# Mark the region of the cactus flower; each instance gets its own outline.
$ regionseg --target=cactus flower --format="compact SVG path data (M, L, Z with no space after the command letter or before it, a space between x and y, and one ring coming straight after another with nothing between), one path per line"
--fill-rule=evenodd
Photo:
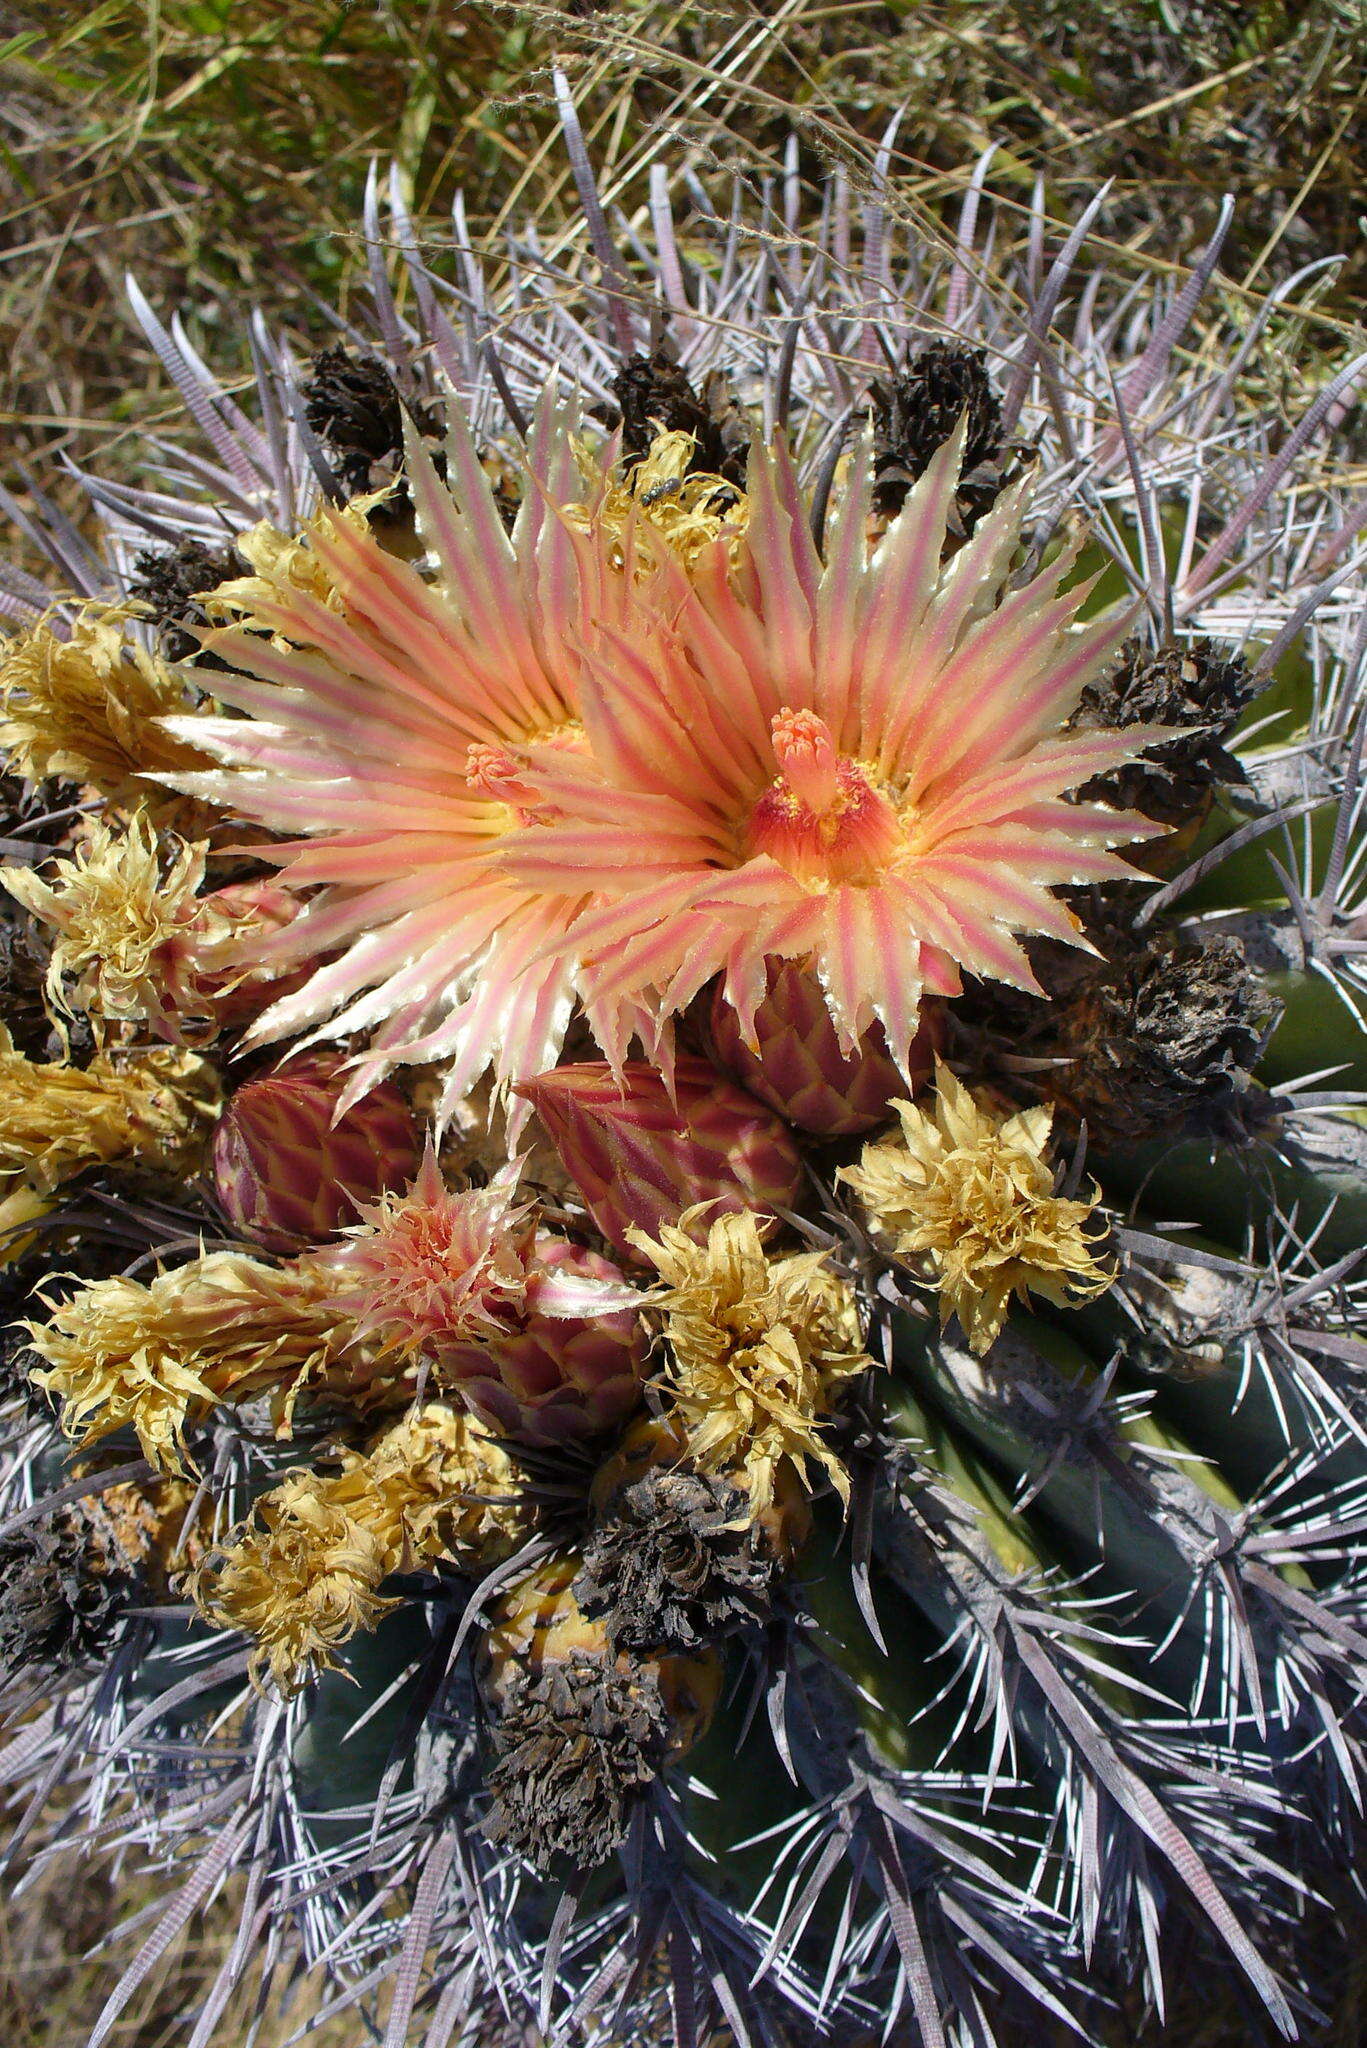
M260 955L273 971L344 948L253 1027L259 1042L323 1025L341 1033L378 1027L377 1055L446 1064L445 1116L490 1065L505 1087L554 1063L576 994L600 1048L618 1069L634 1031L655 1039L716 974L748 1037L771 955L811 962L843 1050L879 1024L899 1065L918 1036L922 995L959 993L962 972L1036 986L1018 934L1078 935L1054 888L1128 874L1109 846L1158 829L1111 808L1064 802L1068 792L1142 753L1149 730L1066 732L1065 723L1119 640L1116 620L1076 624L1084 586L1060 590L1070 554L1009 589L1029 480L1005 490L947 566L941 556L964 457L964 423L932 456L881 541L872 540L873 440L861 440L818 554L788 448L753 445L743 493L724 483L682 520L655 517L651 450L625 480L612 444L591 458L548 395L530 440L523 506L509 537L467 427L456 415L445 481L413 437L407 479L437 574L427 582L347 512L320 515L297 546L264 534L239 544L262 572L222 594L242 623L211 643L239 671L214 684L233 714L168 721L224 766L169 779L289 837L272 849L292 887L324 890ZM677 514L686 479L670 474L663 502Z

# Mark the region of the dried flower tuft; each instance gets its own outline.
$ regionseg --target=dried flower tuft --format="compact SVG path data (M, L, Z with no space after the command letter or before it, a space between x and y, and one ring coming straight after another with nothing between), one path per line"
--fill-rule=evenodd
M1206 638L1154 651L1137 640L1127 641L1110 671L1084 689L1072 726L1077 731L1117 729L1140 725L1183 729L1178 736L1153 747L1141 762L1132 762L1090 780L1079 790L1080 801L1108 803L1176 827L1202 815L1216 782L1245 782L1244 768L1223 744L1257 688L1246 662L1234 649L1221 649Z
M602 1625L584 1616L571 1589L579 1561L572 1557L551 1560L503 1597L484 1642L482 1679L495 1753L487 1781L495 1802L489 1833L547 1872L561 1855L580 1869L603 1863L626 1836L633 1805L670 1758L685 1753L707 1728L719 1690L722 1663L714 1651L700 1657L665 1656L635 1661L612 1654Z
M842 1169L837 1177L854 1189L874 1230L889 1241L896 1255L920 1266L940 1292L942 1321L957 1315L974 1353L985 1354L1000 1332L1012 1294L1026 1302L1031 1291L1060 1306L1096 1296L1111 1285L1115 1273L1098 1262L1086 1227L1096 1202L1066 1200L1053 1194L1054 1176L1046 1155L1054 1111L1038 1106L1003 1120L982 1104L946 1067L938 1067L933 1110L898 1102L903 1135L866 1145L858 1167Z
M97 1054L86 1068L30 1061L17 1051L0 1025L0 1172L22 1174L40 1191L46 1191L90 1165L126 1163L164 1175L192 1173L222 1099L214 1068L196 1054L177 1048L157 1048L120 1055Z
M774 1580L811 1535L809 1500L791 1465L781 1466L774 1500L756 1513L742 1471L701 1473L690 1465L687 1433L676 1413L645 1416L632 1425L595 1477L592 1490L595 1519L583 1546L583 1566L573 1588L583 1613L604 1622L612 1649L645 1656L661 1649L691 1653L769 1615Z
M345 492L352 498L381 489L393 479L402 464L404 408L399 389L384 362L378 356L337 344L324 349L314 359L302 390L308 424L325 444ZM436 431L426 407L416 415L422 431Z
M216 550L195 539L184 539L168 550L144 550L135 557L136 575L129 585L129 598L147 606L157 627L160 647L167 660L174 662L200 658L214 666L215 656L201 656L200 633L212 623L204 599L221 584L244 573L245 564L233 546Z
M12 770L37 781L56 774L92 785L112 801L131 806L151 800L148 777L194 765L201 758L186 738L174 738L160 723L165 716L187 710L185 696L173 672L124 637L120 613L90 608L71 624L67 639L42 622L7 645L0 673L0 743Z
M825 1253L805 1253L770 1261L763 1250L759 1220L749 1211L714 1218L701 1245L691 1232L704 1221L700 1210L690 1210L653 1240L637 1229L631 1234L638 1249L653 1263L667 1287L658 1300L672 1356L661 1383L686 1434L689 1456L700 1472L734 1474L757 1512L771 1502L785 1460L805 1475L809 1460L819 1464L843 1497L849 1486L841 1463L819 1435L845 1381L867 1368L853 1294L847 1284L827 1270Z
M661 1649L696 1651L767 1613L777 1560L766 1550L747 1495L721 1475L655 1467L621 1489L608 1516L585 1542L583 1568L575 1583L575 1594L585 1614L603 1619L612 1649L644 1654Z
M612 389L621 411L622 446L628 457L645 457L657 435L663 432L685 435L693 444L692 465L738 487L744 487L749 428L723 373L709 372L699 393L666 346L631 357L616 374Z
M989 380L986 351L937 337L918 352L887 382L876 381L869 387L874 428L874 507L883 517L895 514L937 450L951 437L961 417L965 418L963 465L947 528L952 539L964 538L996 498L1003 484L1007 455L1002 442L1000 402Z
M306 1469L291 1473L255 1503L250 1519L205 1557L189 1583L192 1596L209 1622L255 1636L252 1667L289 1695L314 1671L336 1668L338 1651L358 1632L370 1630L395 1603L378 1589L395 1570L445 1556L467 1567L485 1565L514 1548L528 1525L508 1459L475 1421L438 1402L416 1411L374 1441L365 1455L342 1453L341 1471L328 1476Z
M0 1680L31 1664L51 1673L82 1666L103 1656L130 1600L164 1597L171 1562L182 1539L192 1490L178 1482L163 1481L148 1490L125 1483L106 1488L0 1539Z
M119 1276L96 1282L57 1307L49 1322L29 1324L32 1345L47 1367L32 1377L60 1402L65 1433L85 1445L128 1425L136 1431L144 1456L163 1470L183 1469L187 1428L221 1400L239 1401L269 1389L275 1402L279 1427L286 1427L299 1390L336 1369L355 1341L355 1332L331 1305L332 1279L323 1263L303 1261L278 1269L238 1253L222 1252L205 1255L146 1284Z
M107 1647L133 1591L132 1575L110 1556L91 1522L79 1507L71 1511L59 1511L0 1540L0 1680L30 1664L58 1674L99 1657Z
M170 1024L190 1000L185 983L189 935L203 911L196 894L204 875L207 844L160 839L147 813L139 810L125 823L92 822L88 836L72 855L56 858L48 881L25 868L0 868L0 882L17 901L56 932L47 975L48 997L55 1011L120 1021L149 1019Z
M581 532L598 536L614 569L630 567L635 575L647 574L662 558L662 550L691 567L718 539L725 541L733 554L750 518L746 494L724 476L701 468L696 459L697 442L691 431L657 431L640 458L623 463L605 479L599 458L587 449L582 452L581 469L594 501L566 507L565 516Z
M1220 937L1187 943L1162 935L1086 983L1074 1001L1042 1022L1043 1042L1070 1062L1046 1075L1046 1085L1059 1106L1087 1121L1090 1133L1103 1142L1125 1142L1180 1130L1232 1137L1242 1130L1241 1108L1251 1100L1249 1074L1260 1053L1273 1006L1265 988L1234 942Z

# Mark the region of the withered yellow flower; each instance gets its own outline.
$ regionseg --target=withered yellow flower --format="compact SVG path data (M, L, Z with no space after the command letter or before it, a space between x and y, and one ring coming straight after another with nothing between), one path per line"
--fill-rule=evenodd
M128 1162L153 1171L179 1176L193 1170L198 1153L221 1106L221 1087L213 1066L199 1056L177 1047L160 1047L120 1055L98 1054L84 1070L59 1062L34 1062L16 1050L8 1033L0 1025L0 1175L22 1175L40 1192L46 1192L89 1165Z
M190 1581L190 1591L206 1620L256 1637L251 1663L258 1682L266 1672L283 1693L295 1691L311 1671L336 1668L337 1651L359 1631L370 1630L393 1603L378 1591L386 1575L444 1555L466 1565L485 1564L514 1548L529 1526L511 1461L474 1419L441 1403L429 1403L383 1433L363 1455L344 1452L337 1473L293 1472L255 1503L251 1517L205 1557Z
M1032 1292L1059 1306L1095 1297L1110 1286L1115 1274L1094 1256L1097 1233L1087 1231L1096 1202L1058 1198L1047 1154L1053 1112L1043 1105L1003 1119L984 1106L946 1067L938 1066L934 1110L897 1102L903 1135L866 1145L859 1165L838 1174L857 1194L874 1231L889 1242L896 1255L920 1267L940 1291L942 1324L957 1314L974 1354L985 1354L1002 1329L1012 1294L1025 1303Z
M162 717L187 710L184 693L172 670L126 638L127 615L114 608L87 607L71 624L67 639L43 622L6 643L0 663L0 746L12 771L36 780L57 774L94 787L120 805L167 800L146 777L195 764L201 757L184 738L175 738L160 724Z
M395 1603L376 1590L391 1568L384 1530L372 1525L373 1502L364 1460L352 1455L340 1475L329 1479L307 1470L292 1473L255 1503L251 1520L209 1553L190 1582L190 1592L208 1622L256 1637L251 1663L258 1683L267 1672L282 1693L294 1692L310 1670L336 1668L338 1650L359 1631L370 1630Z
M145 1283L119 1276L93 1283L56 1308L49 1322L28 1325L32 1345L47 1367L32 1376L60 1402L62 1428L83 1446L131 1425L148 1460L163 1471L181 1472L186 1464L185 1432L217 1403L271 1392L279 1430L286 1431L300 1390L325 1378L345 1358L354 1332L329 1303L333 1282L325 1261L304 1259L279 1268L237 1252L211 1253Z
M54 859L50 880L23 868L0 868L0 885L56 933L47 976L48 997L54 1009L72 1014L73 1008L109 1020L159 1019L178 1010L178 973L190 931L204 910L196 895L204 876L207 843L160 837L146 812L140 809L125 824L94 822L85 841L70 855Z
M250 566L252 574L227 580L200 600L210 614L227 618L249 611L255 621L270 625L270 607L286 597L292 604L301 596L339 615L345 612L344 600L325 554L328 540L338 526L365 534L368 530L367 511L389 495L386 490L356 497L343 507L330 508L302 521L296 531L286 533L265 520L233 538L234 549Z
M604 485L601 463L586 449L577 450L581 472L600 494L594 502L566 507L565 518L583 532L595 531L607 542L613 567L623 569L629 544L635 569L648 571L663 546L689 566L720 535L737 542L748 524L749 508L745 495L720 475L689 469L696 438L685 431L658 432L641 460L620 465Z
M757 1216L747 1211L713 1217L703 1244L690 1233L710 1205L684 1211L677 1226L663 1225L658 1241L633 1227L630 1239L654 1264L666 1287L656 1298L673 1359L660 1380L687 1435L689 1457L700 1471L734 1474L742 1467L755 1513L766 1509L773 1497L776 1471L786 1459L804 1476L810 1460L820 1465L844 1498L849 1485L839 1460L818 1435L845 1382L868 1367L852 1290L827 1268L825 1252L806 1253L770 1260L763 1249Z

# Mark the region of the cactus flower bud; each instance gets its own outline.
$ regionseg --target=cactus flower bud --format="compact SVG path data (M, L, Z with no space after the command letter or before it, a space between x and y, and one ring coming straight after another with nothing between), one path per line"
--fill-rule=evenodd
M356 1219L360 1203L411 1180L420 1160L419 1135L406 1100L395 1084L382 1083L334 1123L335 1106L344 1084L340 1061L330 1055L296 1059L245 1084L233 1095L215 1131L212 1154L215 1190L226 1216L243 1234L276 1251L292 1251L326 1238Z
M756 1008L751 1036L717 984L709 1016L712 1045L720 1067L794 1126L822 1138L863 1132L886 1119L892 1098L907 1094L907 1083L887 1051L885 1035L877 1024L864 1034L853 1054L845 1052L815 975L799 963L769 957L767 993ZM928 1004L908 1058L909 1079L915 1084L928 1077L941 1030L939 1012Z
M622 1421L639 1402L644 1350L636 1291L608 1259L537 1228L533 1204L516 1201L517 1166L507 1168L484 1189L448 1189L430 1147L412 1187L366 1208L335 1261L340 1305L356 1319L357 1327L406 1363L425 1358L438 1376L490 1430L525 1443L552 1446L591 1440Z
M606 1062L556 1067L517 1090L532 1103L603 1236L634 1261L641 1259L629 1236L633 1227L653 1235L691 1206L711 1204L708 1214L792 1207L802 1182L802 1164L790 1134L769 1109L699 1058L683 1057L675 1063L673 1100L660 1072L645 1063L626 1063L619 1083Z
M607 1258L546 1233L538 1233L531 1248L535 1265L527 1280L522 1308L506 1332L487 1336L478 1344L456 1344L442 1350L439 1361L442 1383L453 1387L476 1416L495 1432L525 1442L552 1446L587 1441L620 1423L639 1403L645 1345L637 1315L629 1310L579 1318L537 1309L541 1300L548 1301L556 1278L621 1283L621 1273Z

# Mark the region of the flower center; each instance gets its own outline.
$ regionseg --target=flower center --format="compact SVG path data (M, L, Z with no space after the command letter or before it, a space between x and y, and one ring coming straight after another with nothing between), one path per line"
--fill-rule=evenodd
M859 765L837 753L829 726L816 713L784 707L772 721L771 729L779 774L761 796L750 818L746 843L746 855L768 854L804 884L868 883L878 879L905 841L895 808Z

